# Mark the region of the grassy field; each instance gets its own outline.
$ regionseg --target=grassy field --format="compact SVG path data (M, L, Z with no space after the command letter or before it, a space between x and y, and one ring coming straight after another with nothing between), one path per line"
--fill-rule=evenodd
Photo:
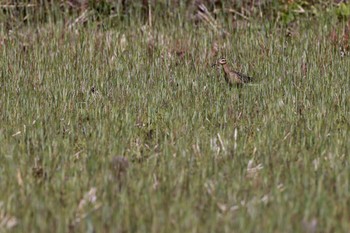
M342 57L337 47L331 43L329 35L334 28L341 32L342 22L335 27L332 22L306 22L297 26L296 33L288 37L285 30L268 23L251 22L249 26L234 29L225 20L219 21L228 34L225 38L219 36L208 26L195 26L181 17L172 21L154 21L152 28L133 22L108 28L76 25L70 30L61 24L24 27L7 34L2 31L3 42L0 48L0 231L19 232L308 232L350 232L350 122L350 61L348 56ZM220 69L210 65L221 56L226 57L231 66L255 78L257 84L241 88L227 87ZM211 51L214 42L218 43L220 52L212 58Z

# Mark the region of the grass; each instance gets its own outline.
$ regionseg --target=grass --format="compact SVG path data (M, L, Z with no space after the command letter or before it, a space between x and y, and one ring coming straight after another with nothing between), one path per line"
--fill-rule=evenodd
M252 27L236 31L223 23L230 35L225 38L219 38L207 28L175 21L155 23L153 31L135 24L133 29L120 24L111 29L103 29L90 25L67 30L61 25L47 25L15 31L0 48L1 92L0 99L0 231L27 232L281 232L347 232L350 227L350 173L349 167L350 139L349 108L350 104L349 57L342 58L329 40L332 23L299 26L299 36L285 37L283 30L264 24L253 23ZM220 56L225 56L231 65L254 77L260 85L229 89L220 73L209 65L214 61L207 58L214 40L221 46ZM123 171L115 170L111 164L116 156L125 156L130 166ZM302 62L307 62L307 73L301 69Z

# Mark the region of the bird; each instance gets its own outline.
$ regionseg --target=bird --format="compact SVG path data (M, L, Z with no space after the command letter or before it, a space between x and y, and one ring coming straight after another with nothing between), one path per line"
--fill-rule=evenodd
M218 62L221 66L222 65L225 75L225 81L230 85L228 86L233 86L235 85L240 87L241 86L244 84L251 83L253 80L253 78L238 72L230 69L225 58L222 58L218 60Z

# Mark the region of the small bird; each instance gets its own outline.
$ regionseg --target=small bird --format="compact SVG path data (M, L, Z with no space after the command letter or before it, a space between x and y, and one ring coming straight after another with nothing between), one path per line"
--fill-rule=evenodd
M231 86L235 85L237 86L241 86L244 84L245 84L249 83L253 81L253 78L240 73L232 70L229 67L225 58L221 58L218 62L219 64L223 66L224 71L225 75L225 81Z

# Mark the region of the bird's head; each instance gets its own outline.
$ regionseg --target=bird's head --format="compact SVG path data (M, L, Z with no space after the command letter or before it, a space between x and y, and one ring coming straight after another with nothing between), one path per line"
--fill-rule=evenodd
M225 58L220 58L222 59L219 59L218 63L222 65L225 65L227 62Z

